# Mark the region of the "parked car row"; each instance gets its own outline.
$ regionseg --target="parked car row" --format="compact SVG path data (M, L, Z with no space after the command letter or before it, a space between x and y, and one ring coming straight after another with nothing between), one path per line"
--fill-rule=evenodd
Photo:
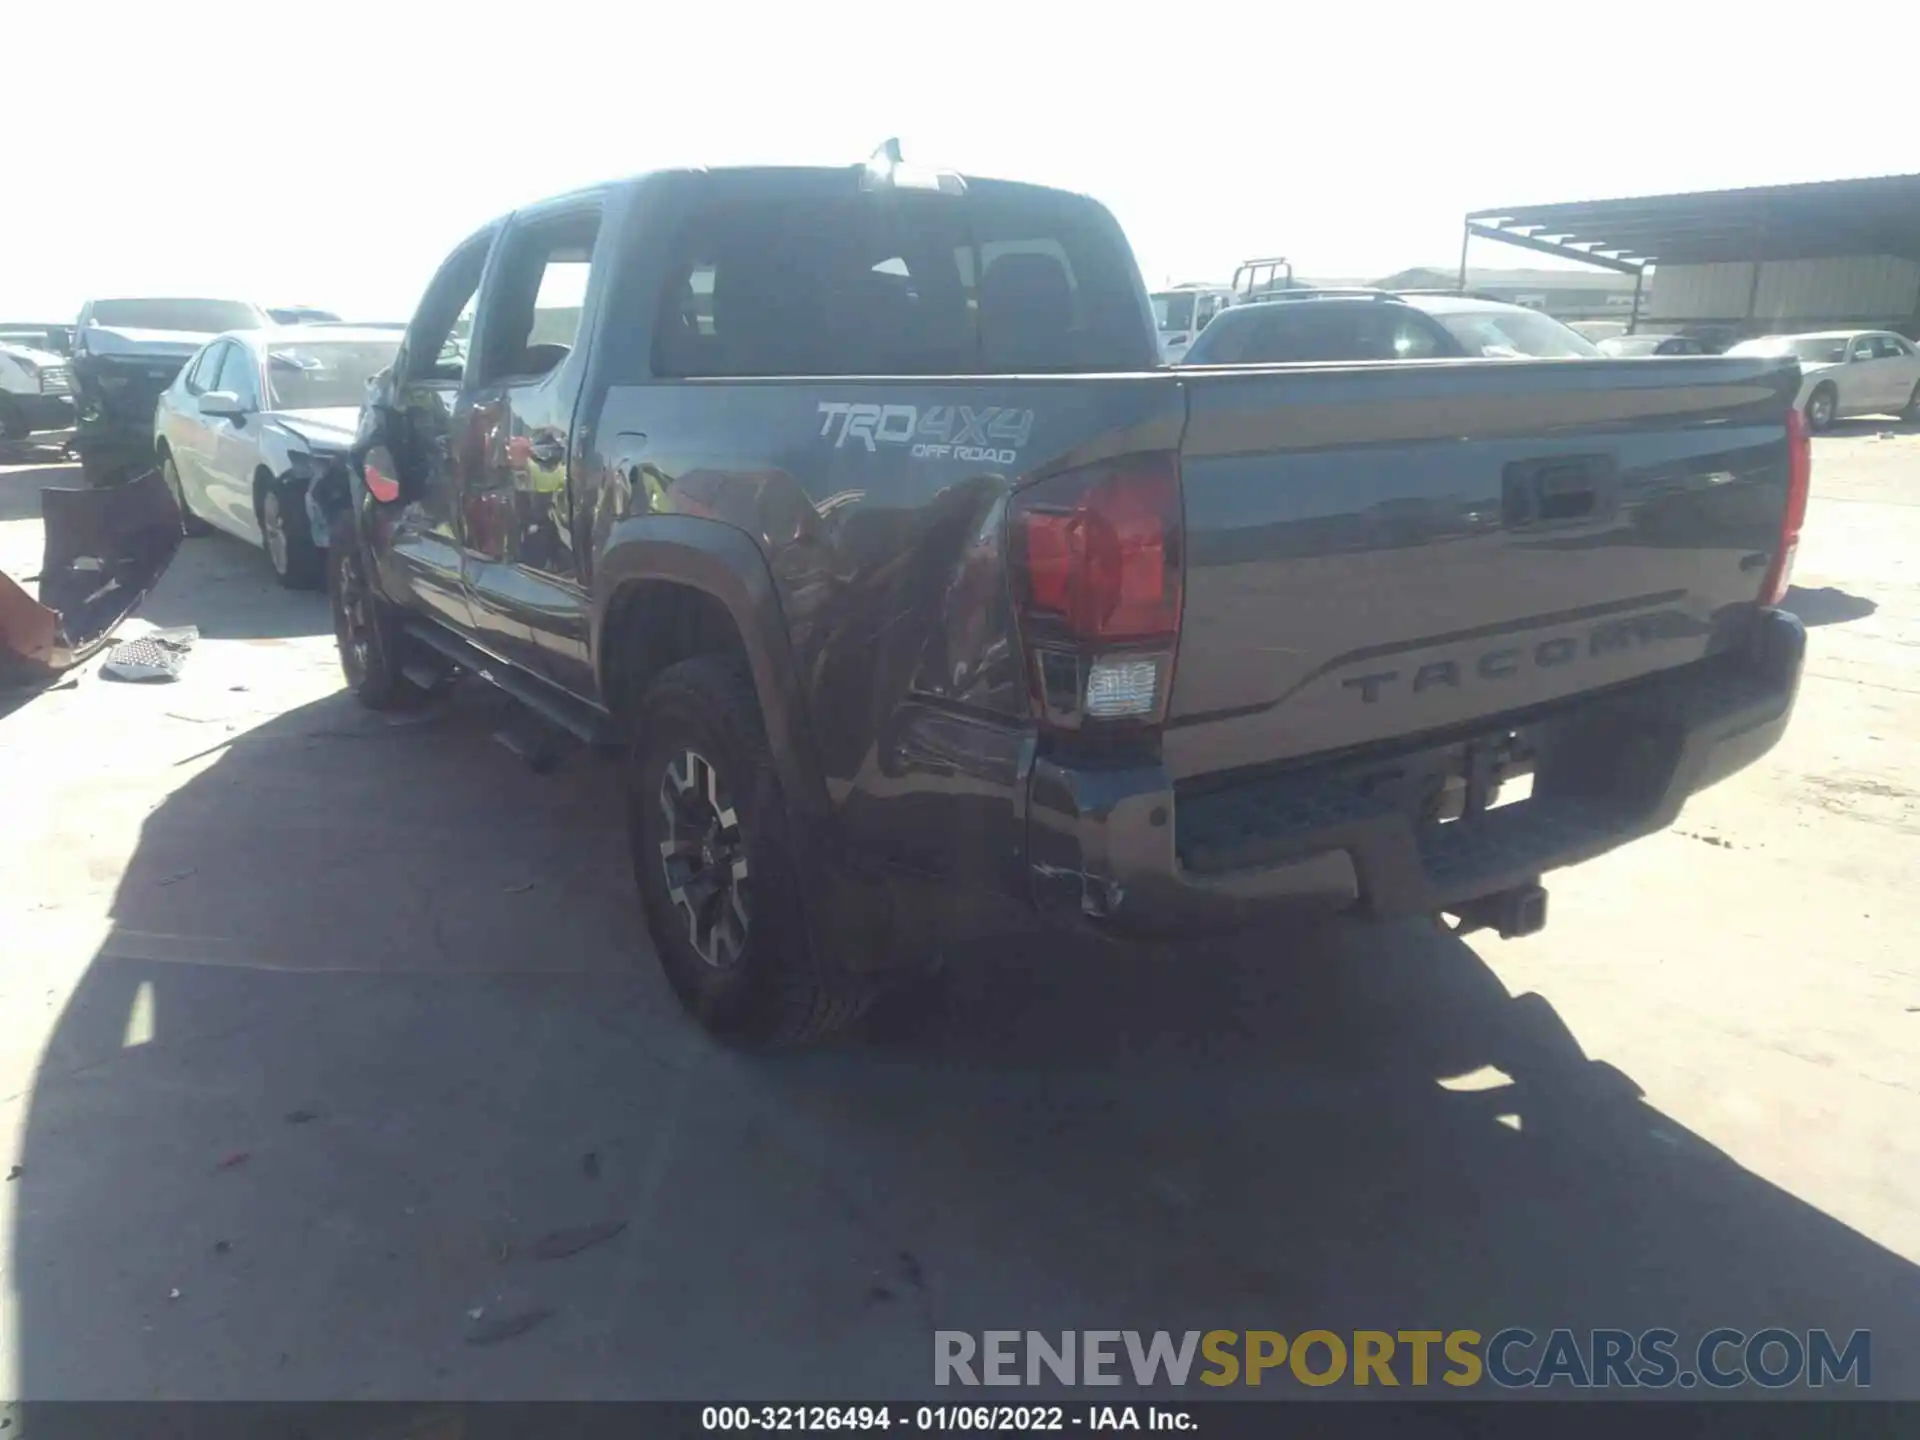
M1464 358L1562 358L1599 356L1601 350L1567 326L1537 310L1469 295L1388 292L1376 290L1300 288L1276 293L1271 299L1230 306L1220 311L1185 352L1184 365Z
M1275 293L1265 300L1222 307L1177 359L1183 366L1462 358L1657 358L1716 354L1715 345L1701 337L1661 333L1623 335L1595 342L1540 311L1472 295L1304 287ZM1755 338L1733 345L1726 354L1796 358L1803 376L1797 403L1811 431L1825 431L1836 419L1863 415L1920 416L1920 351L1906 338L1888 331L1839 330Z
M1720 354L1720 347L1700 337L1681 334L1657 333L1631 333L1599 340L1597 344L1602 354L1614 357L1638 357Z
M290 588L316 588L324 576L324 555L307 517L307 487L345 460L368 379L391 363L401 340L397 329L325 324L241 329L215 339L196 353L158 398L152 422L151 449L180 508L188 535L219 529L263 548L278 580Z
M89 300L72 327L14 326L0 334L0 441L61 440L66 430L88 486L111 485L156 467L162 471L191 535L221 529L262 547L282 584L315 587L324 569L306 520L304 494L311 477L338 461L348 439L367 378L393 358L402 326L347 326L333 312L306 306L268 308L232 298L122 297ZM71 352L58 354L20 342L55 335Z

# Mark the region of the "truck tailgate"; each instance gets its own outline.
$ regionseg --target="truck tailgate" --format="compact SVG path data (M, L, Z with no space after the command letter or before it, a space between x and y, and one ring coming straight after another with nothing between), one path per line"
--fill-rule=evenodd
M1738 642L1776 544L1788 483L1787 419L1800 379L1793 361L1715 357L1698 359L1451 362L1187 371L1188 420L1181 451L1187 542L1185 609L1164 757L1176 779L1448 729L1697 660Z

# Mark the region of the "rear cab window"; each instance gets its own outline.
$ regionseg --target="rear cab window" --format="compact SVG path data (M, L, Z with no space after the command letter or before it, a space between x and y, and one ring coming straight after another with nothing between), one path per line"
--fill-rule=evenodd
M913 190L861 191L853 177L827 176L811 187L717 188L693 212L679 237L653 330L652 370L663 377L1077 373L1151 368L1158 360L1137 270L1117 226L1099 205L1080 197L1006 183L973 181L962 195Z

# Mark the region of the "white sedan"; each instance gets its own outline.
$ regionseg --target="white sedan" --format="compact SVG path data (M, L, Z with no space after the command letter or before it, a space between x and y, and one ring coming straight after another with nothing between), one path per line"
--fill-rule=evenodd
M1799 359L1804 377L1798 399L1811 431L1825 430L1835 419L1860 415L1883 415L1911 418L1920 417L1920 352L1904 337L1885 331L1836 330L1802 334L1769 336L1741 342L1726 352L1735 355L1793 355Z
M342 459L352 441L366 382L393 361L402 333L390 328L314 325L227 333L206 344L186 365L155 405L155 456L179 504L189 536L220 529L263 548L280 582L290 588L316 588L324 573L324 556L309 524L305 502L306 487Z

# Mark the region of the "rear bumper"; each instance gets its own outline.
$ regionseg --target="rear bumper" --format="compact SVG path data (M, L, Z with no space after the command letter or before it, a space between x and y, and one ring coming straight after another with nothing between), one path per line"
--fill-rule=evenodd
M1350 910L1376 918L1428 914L1536 880L1545 871L1586 860L1672 823L1688 797L1755 761L1776 743L1789 721L1804 661L1805 631L1794 615L1764 611L1743 650L1493 726L1485 735L1522 727L1538 753L1531 798L1447 824L1429 822L1376 794L1368 776L1401 760L1424 764L1479 737L1454 737L1352 762L1294 768L1206 791L1177 790L1160 766L1099 770L1036 761L1030 792L1029 845L1034 902L1043 912L1123 934L1173 935L1237 929L1301 909Z

